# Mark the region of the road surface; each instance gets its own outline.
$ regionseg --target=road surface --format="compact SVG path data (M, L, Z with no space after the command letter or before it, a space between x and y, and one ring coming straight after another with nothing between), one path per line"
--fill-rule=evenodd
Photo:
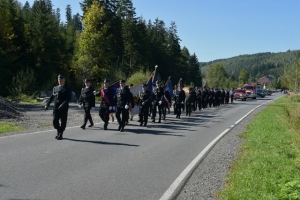
M69 127L64 134L64 140L60 141L55 140L56 131L52 131L0 137L0 199L30 199L69 200L90 199L113 200L156 200L160 198L178 176L195 157L215 138L222 132L252 109L266 101L280 96L280 94L274 94L262 99L242 101L236 101L232 104L207 109L195 112L189 117L183 115L181 119L176 119L174 115L169 114L164 122L160 124L150 122L148 127L140 127L136 117L126 128L124 132L117 132L117 122L109 124L107 132L102 129L103 124L97 124L93 127L83 130L77 127Z

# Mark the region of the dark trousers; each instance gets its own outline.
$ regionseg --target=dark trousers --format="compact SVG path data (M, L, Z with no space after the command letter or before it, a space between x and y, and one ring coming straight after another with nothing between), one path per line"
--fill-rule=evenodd
M89 121L91 125L92 124L93 126L93 122L92 117L90 113L91 108L89 105L88 107L84 107L85 114L84 117L84 126L87 122L88 121Z
M142 123L147 124L148 120L149 108L148 106L141 106L140 108L139 117L141 125Z
M190 115L191 114L194 107L192 107L194 106L190 104L192 103L187 103L186 106L186 115Z
M105 122L107 124L109 120L109 112L108 108L100 108L99 113L99 115L103 122Z
M129 110L124 108L117 107L116 114L116 118L119 124L119 125L124 126L125 126L125 123L128 119L129 114ZM122 118L121 120L121 116L122 114Z
M196 109L197 111L197 106L199 111L202 109L202 103L201 99L197 99L197 104Z
M158 106L158 102L155 102L153 106L152 114L152 118L154 121L156 116L157 110L158 107L159 117L159 121L161 121L161 116L163 112L163 109L164 105L163 104L159 105Z
M181 115L181 108L182 106L181 105L183 104L177 103L175 108L176 110L176 115L179 116Z
M69 109L64 109L60 111L58 110L54 110L53 113L53 124L54 128L58 130L59 131L63 132L65 130L67 122L68 110ZM60 119L61 123L60 125L59 121Z

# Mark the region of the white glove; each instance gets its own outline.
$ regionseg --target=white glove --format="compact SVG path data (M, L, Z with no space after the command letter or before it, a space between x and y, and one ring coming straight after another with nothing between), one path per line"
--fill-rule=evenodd
M193 103L190 104L193 105Z
M82 105L79 104L78 107L81 108L82 108Z
M163 104L162 103L162 101L159 101L159 105Z
M184 104L184 102L181 102L181 104Z
M93 91L93 94L96 95L98 93L95 91Z
M125 109L128 109L130 107L127 105L125 105Z
M113 110L115 110L115 106L113 106Z
M112 106L109 106L109 110L112 110Z
M154 102L152 102L152 105L154 105Z

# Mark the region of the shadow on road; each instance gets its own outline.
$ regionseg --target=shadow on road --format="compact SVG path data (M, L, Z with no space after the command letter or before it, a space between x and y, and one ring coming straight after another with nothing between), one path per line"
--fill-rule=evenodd
M123 143L108 142L100 141L84 140L80 140L68 138L64 138L64 140L67 140L77 142L91 143L95 144L108 145L126 146L135 147L139 147L140 145L129 144Z

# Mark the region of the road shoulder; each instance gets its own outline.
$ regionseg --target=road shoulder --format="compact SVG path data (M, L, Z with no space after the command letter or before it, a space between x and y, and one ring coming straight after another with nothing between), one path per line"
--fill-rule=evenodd
M244 131L248 124L252 122L256 114L263 110L269 104L265 104L255 110L251 113L222 138L212 149L205 158L199 165L193 173L179 194L176 199L178 200L197 199L205 199L210 200L217 199L216 192L222 189L225 184L225 179L230 167L231 162L234 160L239 152L239 149L244 140L237 136Z

